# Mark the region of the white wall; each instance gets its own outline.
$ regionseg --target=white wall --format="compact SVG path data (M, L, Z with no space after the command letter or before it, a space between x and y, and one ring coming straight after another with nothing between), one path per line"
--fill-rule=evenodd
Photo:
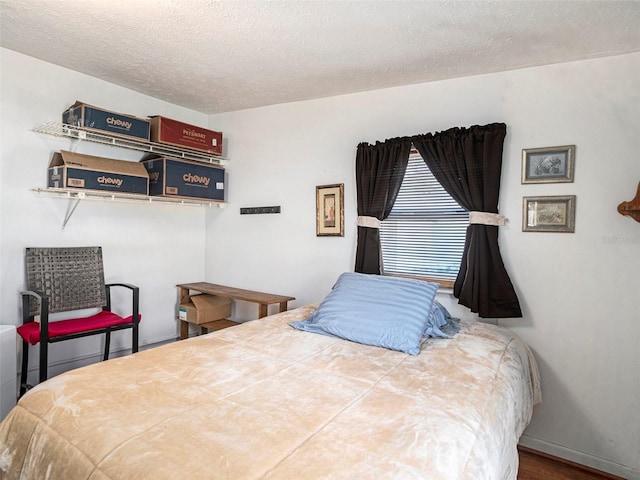
M356 235L354 161L357 144L398 136L439 131L450 127L499 122L507 123L500 209L512 221L500 230L501 251L523 306L524 319L499 321L522 336L534 350L541 369L544 401L537 409L522 443L629 478L640 478L640 303L637 298L640 284L640 224L615 212L618 204L633 197L640 178L640 54L500 73L274 106L210 116L209 127L224 131L229 165L229 207L207 212L206 280L296 296L295 306L322 300L339 273L353 269ZM575 143L577 148L575 183L525 186L520 183L522 149ZM570 234L521 232L522 196L577 194L576 233ZM345 183L345 237L315 237L315 185ZM239 215L239 207L282 205L281 215ZM468 310L455 305L455 313L469 318ZM247 309L236 314L248 318L256 313Z
M0 95L0 323L19 324L19 293L24 287L23 255L25 246L103 245L107 280L126 280L141 286L143 344L177 336L175 284L201 279L295 296L294 306L320 301L341 271L353 270L356 226L354 164L357 143L501 120L509 126L505 145L501 210L512 222L501 230L502 253L523 305L524 319L501 321L531 344L541 366L544 402L537 410L522 443L630 478L640 478L640 303L637 299L640 265L640 224L615 212L618 202L631 199L640 180L640 96L640 54L631 55L438 82L262 108L208 117L116 86L0 48L1 88ZM206 211L193 207L82 202L64 232L61 228L68 202L35 194L29 189L44 186L47 165L54 150L73 149L85 153L137 160L137 153L44 136L30 131L34 126L59 118L61 112L76 99L140 116L162 114L224 131L229 167L228 208ZM521 207L523 195L577 194L576 234L521 233ZM576 183L549 185L520 185L521 148L576 144ZM345 183L345 238L315 237L315 185ZM64 369L67 361L99 355L101 339L92 338L53 345L51 359ZM280 215L239 215L240 206L282 205ZM256 317L252 305L234 313L239 319ZM128 346L128 335L119 333L114 340L115 349ZM458 315L469 316L466 310L447 302Z
M142 153L33 133L31 129L45 122L60 121L61 113L77 99L112 110L140 116L160 114L205 126L208 117L108 83L7 50L2 48L0 57L2 72L1 98L0 199L0 305L1 323L18 325L20 321L19 292L24 289L24 248L31 246L103 246L106 281L125 281L139 286L143 319L140 327L141 345L177 337L175 313L177 294L176 283L198 281L204 277L205 209L197 207L82 201L63 231L61 227L68 207L68 200L39 195L29 189L46 186L47 167L53 152L62 149L126 160L140 160ZM66 362L70 360L95 361L102 348L102 335L53 344L50 349L51 373L57 373L70 367ZM117 332L112 337L112 350L130 348L130 332ZM37 348L32 348L32 360L36 360Z

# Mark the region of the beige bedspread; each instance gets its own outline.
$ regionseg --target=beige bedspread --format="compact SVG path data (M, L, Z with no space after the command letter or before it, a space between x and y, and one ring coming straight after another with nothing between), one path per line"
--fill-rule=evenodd
M461 323L461 331L452 339L426 339L418 357L292 329L287 322L308 317L314 306L308 306L228 329L68 372L30 390L0 426L0 478L31 479L322 479L326 478L461 479L477 480L516 479L517 470L517 441L531 416L534 403L540 400L537 369L527 347L509 330L481 323Z

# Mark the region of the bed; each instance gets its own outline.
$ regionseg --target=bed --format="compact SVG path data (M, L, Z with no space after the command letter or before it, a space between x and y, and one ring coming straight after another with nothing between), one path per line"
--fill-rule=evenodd
M452 338L421 337L419 354L411 354L293 328L290 324L310 318L319 305L309 305L212 333L74 370L52 378L29 391L0 425L0 478L97 479L282 479L323 478L464 479L475 480L516 479L518 466L517 441L531 418L534 404L541 400L537 367L528 347L510 330L481 322L460 321Z

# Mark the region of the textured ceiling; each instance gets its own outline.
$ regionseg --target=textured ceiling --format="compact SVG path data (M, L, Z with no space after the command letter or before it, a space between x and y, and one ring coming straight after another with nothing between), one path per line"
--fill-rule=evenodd
M640 51L640 1L327 1L90 0L0 0L1 46L207 114L456 77Z

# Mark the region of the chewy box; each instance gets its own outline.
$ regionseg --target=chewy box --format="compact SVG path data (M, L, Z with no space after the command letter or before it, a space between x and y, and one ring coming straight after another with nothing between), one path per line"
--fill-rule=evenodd
M184 147L218 155L222 155L222 133L177 121L172 119L160 116L153 116L150 121L151 133L151 141L166 144Z
M197 198L201 199L223 201L224 195L225 172L224 168L205 163L162 156L144 159L141 161L148 173L150 185L150 195L155 196Z
M231 314L232 308L232 303L230 299L211 295L200 294L196 295L186 296L181 299L179 310L179 319L187 321L191 323L201 324L228 318Z
M112 134L140 139L148 141L150 132L150 124L148 120L128 115L113 112L77 101L76 103L67 109L62 115L62 122L65 124L106 132Z
M149 181L149 176L144 166L137 162L124 161L93 156L64 151L54 153L48 169L48 187L57 188L70 188L141 194L148 195Z

